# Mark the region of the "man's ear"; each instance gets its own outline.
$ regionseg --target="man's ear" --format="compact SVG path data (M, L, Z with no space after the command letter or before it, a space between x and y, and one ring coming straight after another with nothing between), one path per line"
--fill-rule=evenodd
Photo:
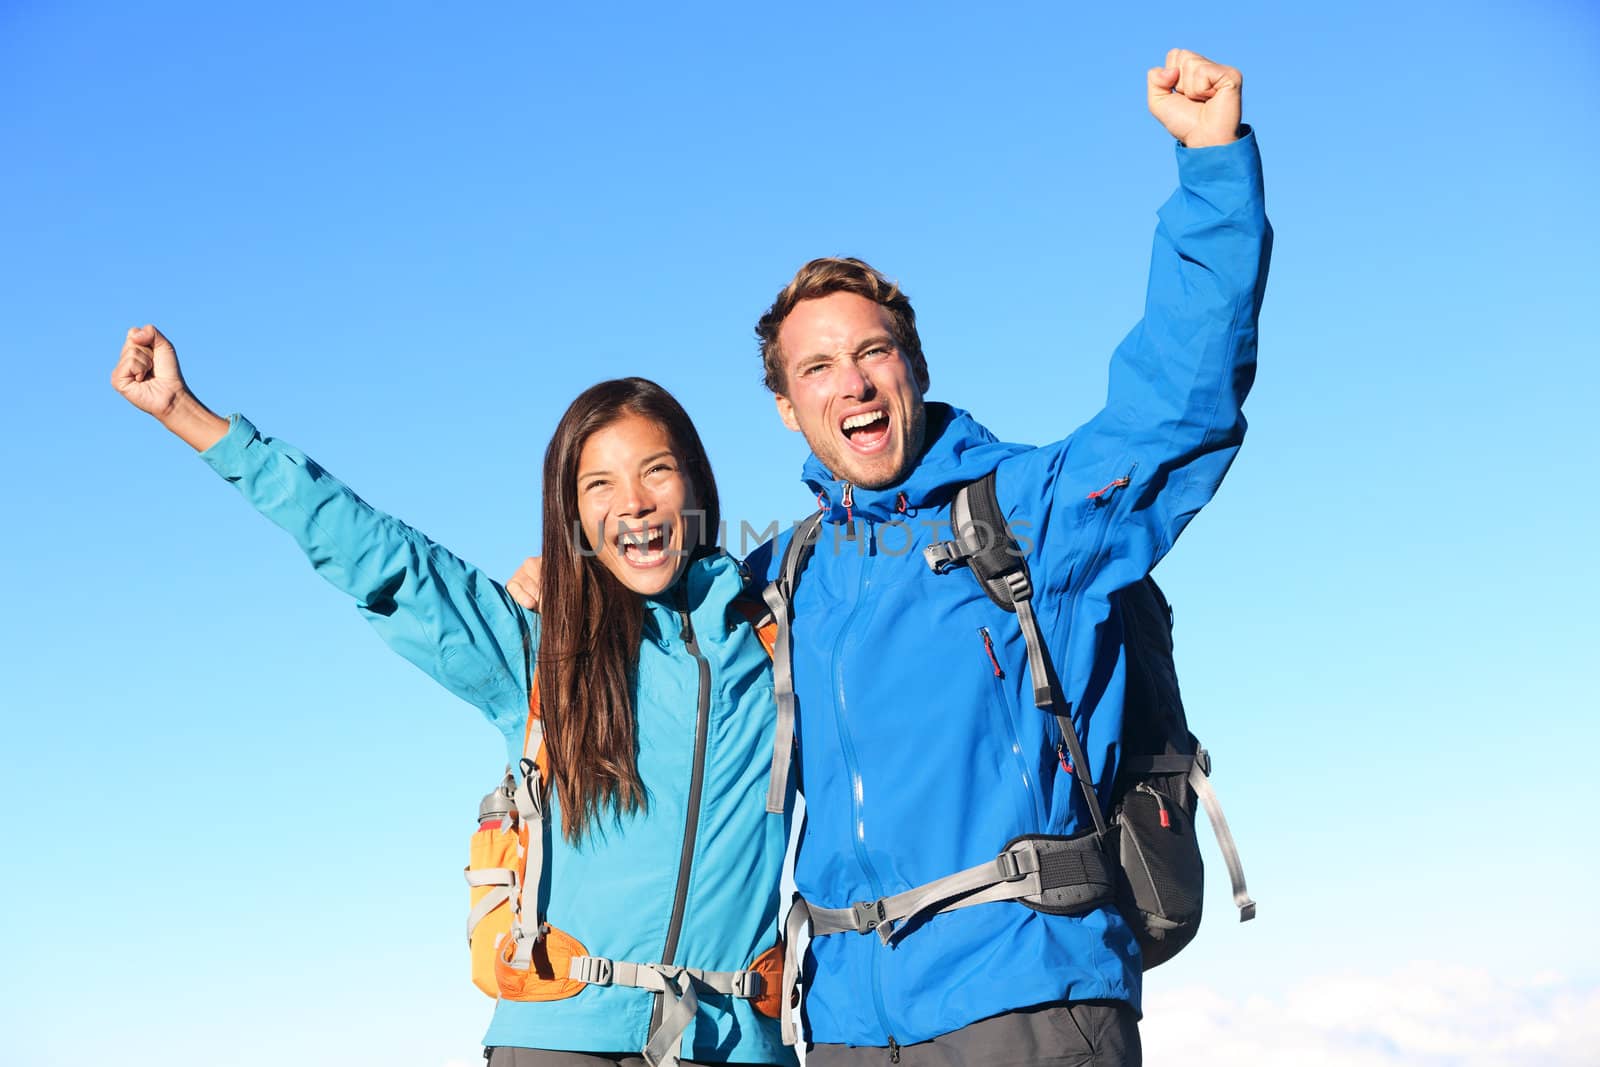
M786 397L780 394L775 394L775 401L778 413L785 426L792 431L800 432L801 428L792 405Z

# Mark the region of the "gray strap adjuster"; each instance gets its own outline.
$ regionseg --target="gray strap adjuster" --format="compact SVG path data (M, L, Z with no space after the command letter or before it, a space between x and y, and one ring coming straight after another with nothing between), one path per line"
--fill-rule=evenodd
M950 569L965 562L968 557L961 550L960 544L951 540L950 542L937 542L926 547L923 552L926 563L937 574L944 574Z
M882 899L854 903L851 908L856 932L864 934L874 931L886 918L886 910Z
M1008 850L999 854L996 859L996 872L1001 880L1008 883L1018 881L1024 878L1038 870L1037 858L1030 867L1025 868L1022 859L1023 853L1017 850Z
M763 987L762 974L752 970L734 972L731 983L731 995L738 998L754 1000L762 997Z
M569 977L578 981L598 985L609 985L612 980L612 960L604 957L578 956L571 959L569 970Z

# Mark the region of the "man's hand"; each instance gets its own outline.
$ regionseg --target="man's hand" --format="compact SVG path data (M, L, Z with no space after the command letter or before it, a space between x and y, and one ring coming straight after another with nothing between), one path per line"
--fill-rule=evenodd
M518 604L531 611L539 611L542 563L540 557L528 557L518 570L506 584L507 591Z
M183 376L172 344L152 324L130 329L111 377L112 386L137 408L155 417L172 432L202 452L222 437L228 429L228 423L204 407L190 391Z
M1148 73L1149 110L1172 135L1190 149L1230 143L1237 139L1242 109L1242 76L1237 69L1218 64L1193 52L1173 48L1167 55L1164 67L1152 68Z

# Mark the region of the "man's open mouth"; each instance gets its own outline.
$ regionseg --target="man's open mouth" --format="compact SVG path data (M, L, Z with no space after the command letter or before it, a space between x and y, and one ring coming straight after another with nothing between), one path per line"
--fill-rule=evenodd
M888 413L882 409L858 413L847 417L842 422L840 428L842 434L853 450L863 453L877 452L885 446L889 438L890 424Z

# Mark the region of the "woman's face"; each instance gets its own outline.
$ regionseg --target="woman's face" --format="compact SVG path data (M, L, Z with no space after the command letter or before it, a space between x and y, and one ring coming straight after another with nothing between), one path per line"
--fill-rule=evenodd
M589 546L601 563L629 589L646 596L662 593L673 586L701 542L705 518L685 466L664 426L635 414L626 414L589 436L580 452L576 487L580 522Z

